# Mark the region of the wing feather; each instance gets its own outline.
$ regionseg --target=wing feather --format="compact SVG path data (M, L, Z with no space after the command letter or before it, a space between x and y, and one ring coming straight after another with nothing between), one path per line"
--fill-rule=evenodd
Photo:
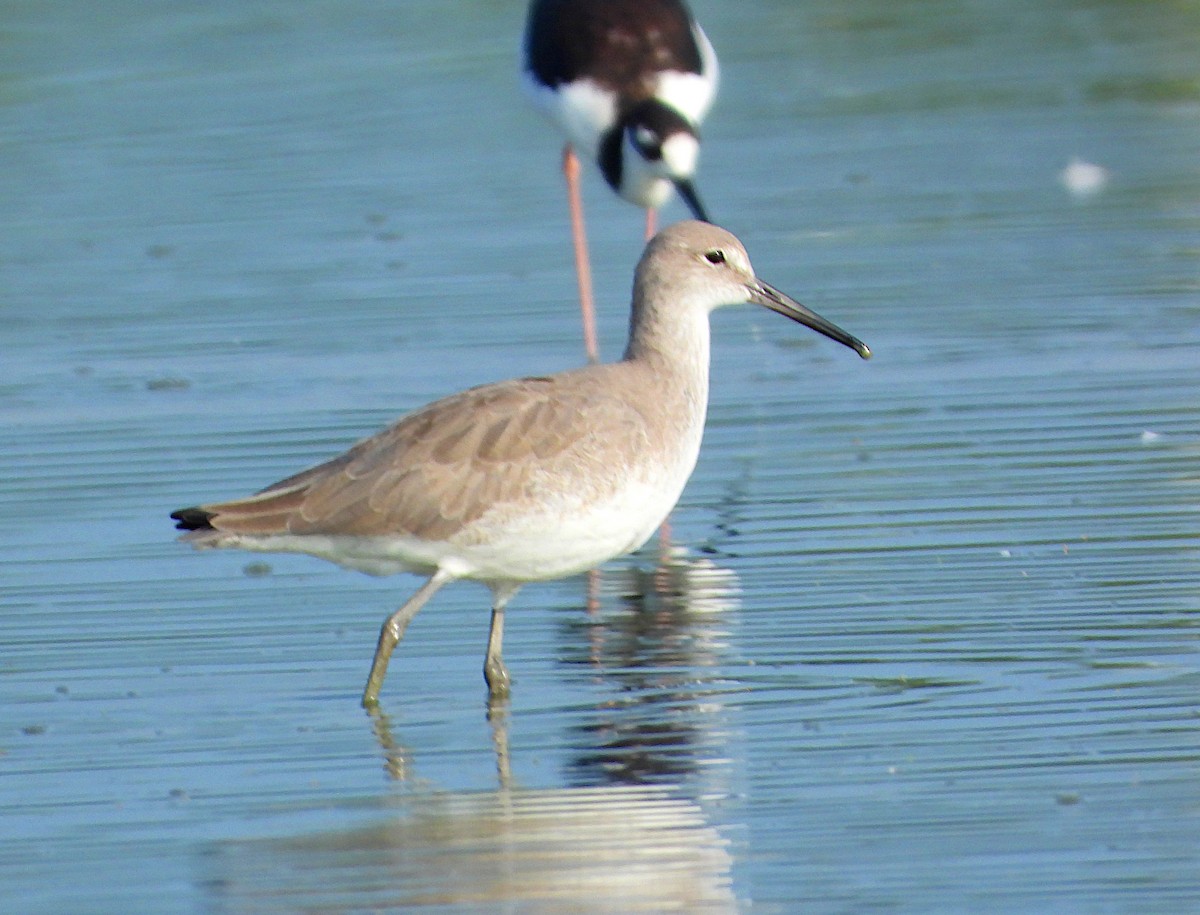
M246 499L201 506L213 515L209 522L216 530L253 534L347 534L365 536L400 534L434 540L451 538L488 512L537 496L538 482L552 476L558 488L577 485L590 489L617 484L616 456L645 442L644 422L628 401L597 385L569 382L578 372L544 378L529 378L471 389L437 402L407 416L331 460L291 476ZM577 418L586 411L591 420L582 431Z

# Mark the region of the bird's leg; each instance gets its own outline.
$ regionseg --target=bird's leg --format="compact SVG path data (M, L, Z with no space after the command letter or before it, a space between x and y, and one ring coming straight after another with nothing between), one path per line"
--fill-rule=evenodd
M589 615L594 615L599 612L600 604L601 573L600 568L595 568L587 571L586 582L586 610Z
M599 359L597 336L594 311L592 283L580 185L581 164L578 157L569 143L564 147L563 160L563 171L567 186L573 245L576 264L586 354L590 363L597 363Z
M507 697L510 691L510 677L502 658L502 650L504 615L506 604L516 592L518 586L493 586L493 603L487 653L484 666L484 676L489 688L490 698L494 700Z
M362 705L369 709L378 705L378 696L384 680L392 652L403 636L407 627L420 608L445 584L454 577L439 570L403 605L385 621L381 630L372 666L362 698Z
M504 606L496 606L492 611L487 653L484 668L484 676L492 698L502 698L508 695L510 690L510 677L502 658L502 648L504 613Z
M656 234L657 228L657 210L653 208L647 208L646 213L646 220L644 240L648 242Z

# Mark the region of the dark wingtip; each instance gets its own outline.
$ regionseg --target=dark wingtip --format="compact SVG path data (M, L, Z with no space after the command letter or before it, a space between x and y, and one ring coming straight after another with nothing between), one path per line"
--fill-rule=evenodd
M178 510L171 513L170 517L177 522L176 529L185 531L211 529L210 521L214 514L198 507L191 507Z

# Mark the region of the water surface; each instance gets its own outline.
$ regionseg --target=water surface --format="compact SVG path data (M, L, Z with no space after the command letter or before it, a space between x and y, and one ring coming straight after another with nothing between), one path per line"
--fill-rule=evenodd
M417 618L395 658L376 720L356 706L379 624L417 582L367 579L302 557L195 554L174 543L166 512L201 499L243 494L331 454L407 409L471 383L576 365L581 357L555 134L522 104L514 74L524 4L364 3L6 4L0 89L0 518L0 897L16 912L531 911L930 911L1179 912L1200 908L1200 617L1200 336L1200 105L1194 4L1100 2L694 3L722 59L724 87L705 132L700 188L715 217L745 239L760 274L869 342L870 364L763 311L716 315L712 409L702 460L672 521L677 556L649 548L586 579L527 587L510 612L505 656L516 681L511 707L486 714L480 670L487 627L486 590L466 582L444 590ZM605 353L619 352L641 217L589 175L586 186ZM1060 175L1074 156L1107 169L1102 188L1073 194Z

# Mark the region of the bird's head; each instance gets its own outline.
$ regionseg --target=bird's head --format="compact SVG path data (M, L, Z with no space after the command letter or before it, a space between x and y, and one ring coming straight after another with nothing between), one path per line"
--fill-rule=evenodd
M624 198L644 208L659 209L669 198L672 189L676 189L697 219L709 221L692 183L699 157L699 137L695 127L676 110L654 98L638 103L624 115L604 142L600 154L601 171L612 188Z

